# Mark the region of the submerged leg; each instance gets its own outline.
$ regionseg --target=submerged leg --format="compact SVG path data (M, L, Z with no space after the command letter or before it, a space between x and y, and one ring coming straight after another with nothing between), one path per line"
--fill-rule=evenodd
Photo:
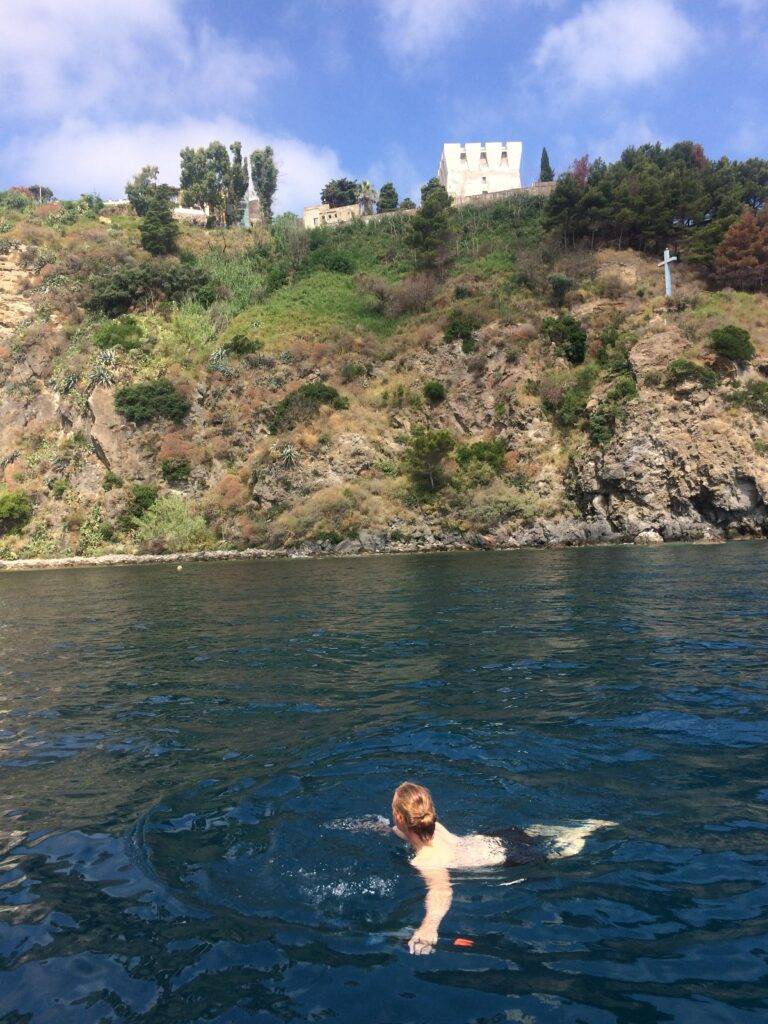
M549 840L547 853L548 859L559 859L576 855L581 852L589 835L601 828L616 826L616 822L596 819L589 819L576 826L564 826L537 824L527 826L525 830L530 836L536 836Z

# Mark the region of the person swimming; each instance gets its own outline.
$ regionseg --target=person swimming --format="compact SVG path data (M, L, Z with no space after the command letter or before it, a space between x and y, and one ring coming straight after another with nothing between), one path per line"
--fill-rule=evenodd
M486 834L454 835L439 822L431 794L427 788L416 783L406 781L396 788L392 801L393 832L409 844L414 852L410 862L421 874L427 887L424 918L409 940L408 946L411 954L422 955L432 953L438 940L439 928L452 903L451 869L474 869L510 864L528 864L575 855L583 849L587 837L598 828L613 826L614 822L591 819L573 827L533 825L524 830L515 827L498 830Z

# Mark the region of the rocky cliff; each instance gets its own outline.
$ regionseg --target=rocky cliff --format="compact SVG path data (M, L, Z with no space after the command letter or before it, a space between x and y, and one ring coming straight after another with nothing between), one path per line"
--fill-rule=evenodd
M268 337L268 307L263 305L201 339L198 308L139 311L145 342L136 351L93 349L91 324L76 293L67 306L60 296L79 272L71 260L58 278L35 257L40 245L19 239L0 256L0 457L6 490L27 493L34 509L28 521L0 537L5 559L198 547L287 549L302 553L425 549L449 546L503 547L619 541L643 543L765 535L768 531L768 425L760 391L768 370L768 299L705 291L692 273L679 274L679 299L672 305L661 299L655 263L632 253L602 252L567 296L568 313L588 332L588 351L584 367L572 367L542 330L546 318L561 314L528 291L484 304L481 324L468 337L446 340L446 323L458 297L486 298L482 275L467 262L460 277L435 283L420 308L377 335L364 325L306 327L306 311L294 306L283 326ZM115 408L115 393L129 382L157 377L171 380L190 408L182 420L133 423ZM416 428L448 431L458 445L443 462L445 485L431 494L417 493L403 466L408 440ZM725 322L748 328L757 353L747 362L718 361L707 346L710 331ZM319 380L337 389L345 402L326 404L275 428L280 401ZM146 507L167 498L164 515L187 517L179 528L140 526L145 514L136 487L152 489ZM238 335L244 322L268 340L242 356L221 342ZM504 462L491 465L467 447L482 440L500 444ZM669 365L680 359L709 372L711 377L671 379ZM370 282L326 273L323 286L370 291ZM425 381L442 382L446 396L432 403L423 396ZM594 413L609 409L610 430L596 438ZM617 379L625 382L621 400L614 396Z

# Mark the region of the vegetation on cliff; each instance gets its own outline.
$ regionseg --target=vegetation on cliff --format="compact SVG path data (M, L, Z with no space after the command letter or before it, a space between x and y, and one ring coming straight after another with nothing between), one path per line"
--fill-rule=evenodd
M745 217L761 222L765 180L760 163L712 164L686 145L628 151L618 165L577 167L559 180L552 200L522 195L487 205L451 209L438 183L427 183L420 212L307 232L293 215L277 216L268 227L182 228L165 246L146 244L165 224L150 167L131 183L144 217L124 208L105 212L93 197L67 206L0 195L0 359L3 399L0 415L0 555L7 558L121 550L164 551L198 546L286 546L309 550L351 550L450 543L507 544L659 531L664 537L764 531L768 472L768 299L758 291L715 290ZM679 246L676 299L666 302L654 251L668 243ZM240 158L235 152L218 190L218 221L230 220ZM665 188L679 184L675 208L648 204L660 170ZM216 153L188 153L189 176ZM761 278L759 246L746 284L758 289ZM557 533L555 523L601 524ZM263 186L272 188L267 160Z

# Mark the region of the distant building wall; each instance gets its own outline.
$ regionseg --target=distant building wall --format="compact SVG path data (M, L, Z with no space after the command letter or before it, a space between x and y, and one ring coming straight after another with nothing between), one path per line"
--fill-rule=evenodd
M438 173L439 180L453 198L459 200L469 197L508 191L521 188L522 142L516 141L472 143L448 143L443 146Z
M529 186L524 186L512 189L471 196L455 197L453 201L454 206L473 205L484 205L516 195L524 194L548 197L555 188L556 182L551 182L536 182Z
M321 204L316 206L306 207L304 211L304 225L307 230L323 226L335 226L339 224L349 222L361 216L361 211L358 204L332 208L327 204Z

